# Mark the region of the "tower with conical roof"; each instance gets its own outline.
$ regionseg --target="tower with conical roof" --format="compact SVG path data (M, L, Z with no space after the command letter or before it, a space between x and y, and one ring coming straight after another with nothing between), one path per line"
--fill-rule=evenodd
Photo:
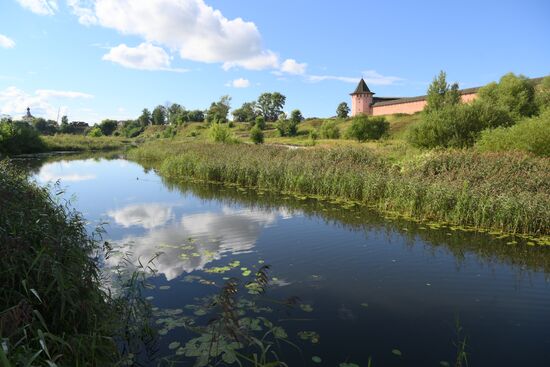
M352 99L351 115L355 116L363 114L368 115L372 115L373 113L372 109L373 101L373 97L374 93L371 92L363 78L362 77L360 81L354 92L350 94Z

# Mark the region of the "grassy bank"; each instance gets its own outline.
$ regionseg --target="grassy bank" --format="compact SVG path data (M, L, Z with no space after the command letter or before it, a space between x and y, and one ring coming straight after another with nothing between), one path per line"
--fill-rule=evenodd
M122 149L131 145L132 143L132 139L117 137L92 137L81 135L59 134L60 135L48 136L40 136L44 143L46 151L89 151L98 150L105 151Z
M113 365L121 359L114 337L119 330L125 303L115 300L103 289L97 256L101 248L100 243L87 235L84 219L64 205L54 200L47 189L36 186L3 161L0 165L0 298L0 339L2 343L0 350L0 366L7 366L104 366Z
M464 226L470 226L507 232L540 235L548 235L550 226L550 160L520 154L506 153L479 153L464 151L447 151L427 153L399 166L391 163L363 147L312 148L291 150L283 147L265 146L209 144L183 144L168 140L161 143L148 143L130 152L130 158L156 166L163 176L184 180L216 181L281 192L289 192L301 195L311 195L357 201L386 212L397 212L405 216L421 220L438 220Z

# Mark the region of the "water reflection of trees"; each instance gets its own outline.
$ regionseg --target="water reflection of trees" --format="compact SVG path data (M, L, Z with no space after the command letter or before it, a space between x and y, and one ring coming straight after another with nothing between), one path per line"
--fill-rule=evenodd
M355 206L334 202L323 201L312 198L299 198L282 194L252 190L245 190L230 186L214 184L176 182L163 178L164 184L169 188L183 193L190 192L200 198L210 200L217 200L228 205L245 205L250 208L261 210L283 209L291 213L298 212L308 217L314 217L321 218L327 223L356 231L374 230L397 233L405 237L411 246L419 239L436 249L441 247L453 254L459 265L467 255L475 255L485 263L504 263L524 270L550 272L550 248L538 246L528 246L526 239L509 237L500 239L486 233L459 230L446 227L431 229L422 224L400 218L386 218L379 213L359 205ZM509 244L513 239L518 244Z

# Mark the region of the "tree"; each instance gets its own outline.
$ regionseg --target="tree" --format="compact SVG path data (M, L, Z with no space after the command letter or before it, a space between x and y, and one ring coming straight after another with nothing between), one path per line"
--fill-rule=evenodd
M535 95L535 99L537 103L537 106L541 112L545 111L546 109L550 109L550 76L547 76L537 85Z
M296 125L304 120L304 118L300 110L296 109L291 112L291 119L290 117L291 122L295 123Z
M347 118L349 114L350 110L350 109L347 103L345 102L341 102L338 106L336 112L338 118Z
M427 91L427 103L424 111L429 112L439 110L448 105L452 105L460 103L460 95L458 83L454 83L451 87L446 80L446 74L444 71L440 71L439 75L434 78Z
M201 110L192 110L187 113L187 117L189 121L194 122L203 122L204 120L204 112Z
M254 123L256 116L256 102L245 102L239 109L235 109L232 113L233 117L233 121L238 122L250 122Z
M153 110L151 118L153 126L154 125L162 125L166 124L166 118L167 112L165 107L161 105L159 105Z
M218 102L213 102L207 112L206 117L206 121L209 123L223 123L227 122L227 118L230 108L231 97L227 95L222 96Z
M262 144L264 141L264 134L262 130L257 126L255 126L251 129L250 133L250 137L251 141L255 144Z
M186 122L187 120L187 112L184 107L176 103L172 103L174 104L171 104L166 107L167 117L168 124L173 125L180 125Z
M57 121L50 120L46 120L43 118L35 118L33 121L33 125L36 130L41 134L46 135L54 135L58 130L58 126L56 122Z
M115 130L116 130L118 126L118 122L114 120L109 119L105 119L97 126L101 129L102 135L108 136L112 135Z
M285 96L278 92L271 93L264 93L259 96L257 103L257 107L260 113L265 119L267 121L276 121L279 115L283 112L283 108L285 104L286 100Z
M377 140L386 134L389 129L389 124L384 117L371 117L364 115L360 115L353 118L352 125L348 128L347 133L348 137L355 139L360 142L363 142L367 140Z
M260 115L261 116L257 116L255 120L255 125L253 126L256 126L262 130L264 130L266 128L266 124L265 119L264 117Z
M103 135L100 128L98 126L94 126L88 133L88 136L93 137L101 137Z
M139 118L138 116L138 121L140 124L140 125L144 127L150 125L152 120L151 112L146 108L145 107L142 111L142 113Z
M537 104L535 100L535 88L532 81L522 75L517 76L511 72L501 77L498 83L491 83L480 89L478 93L478 99L482 102L502 107L509 111L513 118L517 120L522 117L529 117L537 112Z

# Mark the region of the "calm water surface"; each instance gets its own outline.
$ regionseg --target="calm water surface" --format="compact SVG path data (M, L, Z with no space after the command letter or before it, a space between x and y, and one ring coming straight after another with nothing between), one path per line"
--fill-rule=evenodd
M550 366L550 250L522 244L508 244L513 238L496 239L487 234L458 231L447 228L434 229L407 221L386 219L365 209L304 198L294 198L215 185L184 184L176 185L165 182L155 173L135 163L120 159L56 159L26 160L37 182L45 184L59 179L67 197L74 196L73 204L90 222L90 228L101 222L107 222L105 238L132 253L132 259L147 260L162 251L156 262L158 274L150 280L156 287L147 291L158 317L170 319L154 323L160 332L156 357L170 356L183 349L187 340L199 336L177 325L177 320L192 320L198 325L208 323L209 316L204 314L208 299L200 299L217 293L228 277L237 277L246 283L263 264L269 264L271 280L267 293L252 306L245 306L247 317L263 316L282 328L299 350L282 342L276 353L290 366L337 366L344 361L366 367L370 356L374 366L442 366L455 361L457 339L455 322L458 317L466 341L470 366ZM291 308L275 301L298 297L300 302ZM311 361L314 355L321 358L321 364ZM243 296L251 301L255 298L245 292ZM194 365L190 358L184 365ZM222 273L209 273L213 268Z

